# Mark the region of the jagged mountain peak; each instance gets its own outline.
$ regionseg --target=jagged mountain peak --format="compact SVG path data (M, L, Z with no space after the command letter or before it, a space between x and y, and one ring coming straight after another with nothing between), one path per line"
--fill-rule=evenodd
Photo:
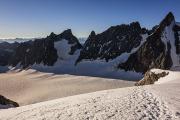
M176 49L177 46L175 44L175 32L177 31L174 31L175 24L175 20L174 16L170 11L166 16L160 23L156 29L152 34L147 37L146 41L135 53L131 54L127 61L119 64L119 68L124 69L128 71L135 70L133 71L145 73L147 71L152 68L169 69L174 66L178 65L178 56L176 53L177 50Z
M92 31L84 45L82 50L78 59L76 62L76 64L82 60L85 59L93 60L100 59L104 59L108 62L110 60L115 58L119 56L123 53L125 52L129 52L134 48L140 45L142 38L141 34L145 32L144 31L141 27L139 23L140 22L133 22L129 24L124 24L115 26L111 26L110 28L105 31L96 35L94 31Z
M162 32L166 26L169 26L173 21L175 25L175 18L172 12L169 12L162 21L161 21L157 30L157 32Z
M172 12L169 12L166 16L164 20L165 20L172 22L170 21L175 20L175 18Z
M90 37L94 37L96 35L95 31L91 31L90 35L88 36Z
M72 32L72 30L70 29L66 29L68 30L65 30L60 34L68 36L69 35L73 35Z
M126 70L127 71L134 71L144 73L148 70L152 68L170 69L173 64L178 62L177 61L174 50L177 54L180 53L180 36L179 34L180 30L179 23L175 22L174 16L172 12L169 12L160 23L160 24L155 26L152 30L147 30L146 28L142 28L139 22L133 22L129 24L125 24L114 26L112 26L103 32L96 34L95 31L92 31L83 46L79 42L77 38L72 33L71 29L68 29L59 34L52 33L45 38L35 40L30 42L26 42L18 45L18 46L14 51L13 56L8 54L6 58L11 60L9 64L15 66L19 63L25 67L27 67L30 65L43 63L44 65L53 66L57 60L69 60L73 55L77 57L72 60L76 64L84 60L90 61L95 60L102 60L107 62L115 60L117 68ZM63 56L65 56L68 59L63 59ZM7 51L1 51L4 53Z

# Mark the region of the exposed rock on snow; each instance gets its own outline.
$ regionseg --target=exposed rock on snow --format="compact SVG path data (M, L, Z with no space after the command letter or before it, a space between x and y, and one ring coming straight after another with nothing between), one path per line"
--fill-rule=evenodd
M15 107L19 107L18 103L15 102L4 97L5 96L0 95L0 109L3 109Z
M170 73L163 71L161 73L157 73L150 71L149 71L145 73L144 78L136 83L135 84L136 86L145 85L153 84L157 81L158 81L159 78L164 77Z

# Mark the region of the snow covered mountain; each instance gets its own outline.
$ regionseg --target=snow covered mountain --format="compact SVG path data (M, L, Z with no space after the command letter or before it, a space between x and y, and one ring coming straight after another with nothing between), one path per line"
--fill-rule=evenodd
M117 57L126 52L129 53L130 53L132 49L138 47L143 39L144 41L143 36L147 36L145 35L148 34L148 30L144 29L146 28L141 28L140 24L138 22L134 22L126 26L125 24L111 27L109 29L102 33L96 35L94 31L92 31L89 37L85 43L82 50L81 49L80 55L76 62L77 63L81 62L84 59L94 60L101 59L105 59L108 63L108 61L113 59Z
M8 45L14 47L6 47L5 49L0 50L0 56L2 56L0 63L1 66L12 66L18 68L20 67L24 69L31 67L37 70L42 71L65 74L91 75L92 76L112 76L116 77L119 76L123 76L127 73L123 70L128 71L133 74L136 73L144 73L152 68L169 69L180 65L180 24L176 22L174 17L171 11L160 23L151 30L143 29L138 22L134 22L127 25L125 24L111 27L105 31L101 33L97 34L93 31L91 33L85 43L81 45L77 38L73 35L70 29L65 31L58 35L52 33L48 36L46 38L38 39L21 43L12 44L8 43ZM0 43L1 47L5 43ZM11 48L10 50L6 48Z
M57 61L58 57L60 57L63 59L65 53L63 52L67 52L69 55L73 55L75 51L81 48L82 47L78 40L74 35L73 37L71 30L69 29L58 35L52 33L48 36L46 38L38 39L37 39L33 41L29 41L21 43L20 42L9 59L7 59L8 63L8 65L16 66L18 65L24 67L22 68L26 68L34 64L41 64L51 66L53 66L56 61ZM64 44L64 41L68 42L67 43L67 45ZM61 48L56 49L57 45ZM70 51L67 51L68 50Z
M91 60L104 59L108 62L120 56L123 56L123 53L128 53L130 54L127 60L121 61L120 59L118 67L119 69L123 69L127 71L134 71L144 73L152 68L169 69L172 67L179 66L180 64L180 58L178 54L180 53L180 45L179 32L180 27L176 24L175 19L171 11L162 21L158 26L156 26L151 30L146 30L145 28L141 28L139 22L132 23L129 25L125 25L115 26L110 28L104 32L96 35L94 31L93 31L84 45L79 57L75 63L78 63L85 59L86 60ZM136 50L134 51L134 47Z
M127 70L134 70L137 72L145 72L150 69L153 68L170 69L171 67L175 67L180 65L180 54L179 56L180 51L179 46L180 48L180 42L179 35L180 27L177 23L176 25L175 19L172 13L169 13L160 24L152 34L147 37L146 41L135 53L131 54L127 61L119 64L119 68Z

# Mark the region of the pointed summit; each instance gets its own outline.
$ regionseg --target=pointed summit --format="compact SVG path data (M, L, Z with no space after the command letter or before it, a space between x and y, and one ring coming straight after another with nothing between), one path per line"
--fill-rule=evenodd
M72 35L72 30L70 29L68 29L64 31L63 30L62 34L67 35Z
M168 19L174 19L174 16L172 12L169 12L165 18Z
M92 31L89 36L88 39L90 40L94 40L94 39L96 35L95 31Z
M92 37L96 35L95 31L92 31L90 35L90 37Z
M51 34L46 38L55 39L57 35L53 32L51 32Z
M166 26L169 26L174 20L175 22L175 18L172 12L169 12L165 17L160 24L160 26L163 30Z

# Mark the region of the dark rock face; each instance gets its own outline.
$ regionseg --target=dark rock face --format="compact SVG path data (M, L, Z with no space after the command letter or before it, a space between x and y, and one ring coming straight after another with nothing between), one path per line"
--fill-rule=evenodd
M58 35L52 33L48 36L45 38L41 39L37 39L33 41L23 42L25 43L20 43L16 48L14 54L10 55L10 57L6 59L7 63L3 64L6 65L10 65L15 66L19 63L23 68L26 68L34 64L41 64L39 63L49 66L53 66L57 59L58 58L57 51L54 47L54 43L60 41L64 39L68 41L68 45L69 43L71 46L71 51L69 51L69 54L73 56L74 52L82 47L77 38L72 34L71 30L67 30L62 33Z
M145 73L144 78L136 83L135 84L136 86L147 85L153 84L157 81L159 80L157 79L161 79L159 78L164 77L168 75L169 73L168 72L156 73L149 71Z
M4 42L0 43L0 66L4 66L8 64L8 61L13 57L11 56L15 53L15 49L18 47L19 43L16 42L14 43L13 43Z
M145 73L147 71L152 68L169 69L172 65L172 60L170 55L171 45L168 41L167 44L167 52L165 42L164 44L161 38L163 30L164 32L165 27L169 26L173 21L175 21L174 17L172 13L169 13L165 18L160 24L158 28L156 29L154 33L153 33L148 37L146 42L133 54L131 54L127 61L124 63L120 63L118 67L127 71L132 70L136 71L137 72Z
M67 30L66 30L62 33L58 35L53 34L55 33L51 33L51 35L46 38L53 40L55 42L59 41L64 39L68 41L68 44L71 44L71 51L68 53L71 55L73 55L75 51L82 48L82 46L79 42L77 38L73 35L71 30L69 29Z
M119 61L117 68L122 69L126 71L134 71L144 73L152 68L167 69L173 66L173 61L171 57L171 52L172 48L176 47L176 54L180 54L180 25L175 23L175 19L172 13L169 13L162 21L159 25L157 25L150 30L145 29L147 28L142 28L138 22L134 22L128 25L124 24L116 26L111 27L105 31L97 35L93 30L86 41L83 46L79 42L77 38L73 35L70 29L66 30L62 33L58 35L52 33L45 38L27 42L10 44L11 43L0 43L0 66L10 65L15 66L19 63L23 68L27 68L34 64L43 64L49 66L53 66L59 57L63 57L57 55L57 51L54 46L54 42L55 43L66 39L71 48L69 52L68 50L69 55L73 55L77 50L81 49L80 54L77 60L74 60L76 65L83 60L97 60L101 59L108 61L116 58L120 56L124 53L129 53L124 61ZM174 32L175 41L175 45L173 46L167 34L172 34L169 36L173 36L172 33ZM144 34L148 35L145 42L141 43L143 39L142 36ZM166 28L171 31L167 33ZM170 25L174 25L170 27Z
M141 34L146 33L147 31L146 29L142 29L139 23L138 22L134 22L129 25L125 25L125 24L117 26L110 27L109 29L102 33L96 35L94 31L92 31L89 37L85 43L82 50L81 49L80 55L76 62L77 63L84 59L94 60L99 59L104 59L108 62L111 59L113 59L119 56L123 53L125 52L129 52L134 48L140 45L142 39Z
M175 38L176 52L178 54L180 54L180 26L176 25L175 24L174 30Z
M47 39L38 39L34 41L30 41L22 43L18 46L16 50L14 55L13 55L11 60L9 62L10 65L15 66L16 66L19 62L22 67L23 65L23 68L27 68L27 67L36 63L37 64L43 63L45 65L52 65L56 62L58 55L57 57L57 52L55 48L54 47L54 41Z
M19 107L19 104L18 103L8 99L1 95L0 96L0 105L11 107ZM0 107L0 109L1 109L1 108Z

